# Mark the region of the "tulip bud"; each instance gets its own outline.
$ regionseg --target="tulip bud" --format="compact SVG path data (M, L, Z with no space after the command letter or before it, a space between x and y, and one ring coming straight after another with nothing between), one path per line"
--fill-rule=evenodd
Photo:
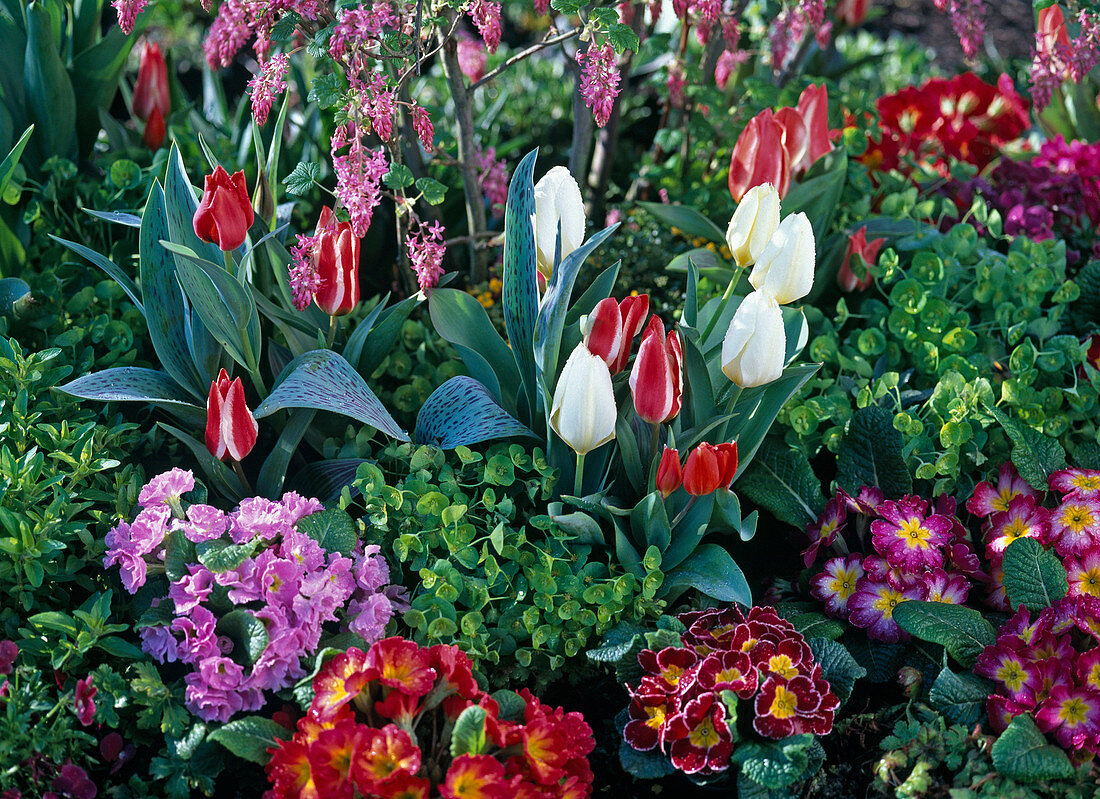
M751 188L739 202L727 228L726 241L736 263L742 267L754 263L779 225L780 217L780 200L778 192L772 184L767 183Z
M790 161L783 144L784 129L770 109L765 109L753 118L742 132L733 150L728 181L729 189L734 201L739 203L750 188L765 183L772 183L781 198L787 194L790 182Z
M803 212L788 216L781 222L758 258L748 280L755 289L768 293L780 305L792 302L808 294L813 284L816 257L814 233L811 224Z
M147 41L143 45L140 61L139 71L132 98L132 112L138 119L146 121L151 119L154 111L160 111L162 125L164 119L170 112L170 97L166 62L157 44Z
M678 451L665 445L656 475L656 487L665 499L679 488L683 481L683 474Z
M649 298L647 294L625 297L619 304L619 311L622 318L622 344L617 355L614 360L609 366L612 374L617 374L624 369L631 353L632 341L642 329L649 312Z
M584 343L592 353L599 356L609 366L616 359L623 342L622 319L617 301L609 297L599 302L590 314L581 319L581 330Z
M792 175L801 170L801 166L807 153L809 145L809 131L807 122L797 108L784 107L775 112L775 118L783 130L782 143L787 155Z
M580 187L567 168L558 166L549 170L535 185L535 230L538 267L548 277L553 273L560 224L560 258L563 259L583 242L586 222Z
M242 461L255 445L258 437L258 425L246 403L243 386L239 376L231 382L225 369L221 369L216 380L212 381L207 403L207 419L205 438L207 449L219 460Z
M857 27L866 19L870 4L870 0L839 0L835 10L836 18L850 27Z
M874 279L869 273L862 279L858 279L851 268L851 259L853 255L862 259L864 263L869 265L875 263L880 249L886 239L880 237L867 243L866 236L866 226L862 226L855 234L849 235L849 243L837 276L838 283L844 291L850 292L856 289L863 290L867 288Z
M698 445L689 455L683 470L683 487L690 495L697 496L707 495L720 488L729 488L737 469L737 450L736 443L725 443L714 445L705 442Z
M203 241L216 243L223 251L234 250L242 245L254 218L253 210L248 194L245 175L242 169L231 176L219 164L211 174L205 177L203 197L193 219L193 225L196 235Z
M735 313L725 337L722 348L722 372L739 387L748 388L763 385L777 379L782 373L785 360L785 333L781 309L772 297L763 292L757 291L746 296Z
M629 380L636 412L641 419L652 424L667 422L676 416L680 409L682 390L682 350L678 333L674 330L665 337L663 321L653 315L646 329Z
M314 299L318 307L330 316L344 315L352 311L359 301L360 293L358 276L360 239L354 235L350 222L338 222L328 206L324 206L319 217L315 234L318 239L312 253L312 266L319 280Z
M165 121L159 108L154 108L151 114L146 122L143 134L143 141L147 148L154 151L160 148L164 141L167 131Z
M810 85L801 93L797 107L806 125L808 132L807 151L801 160L792 167L794 172L802 173L820 158L832 150L832 144L829 137L828 120L828 97L826 84L818 86Z
M568 359L558 380L553 399L550 420L551 427L566 444L582 456L614 438L617 413L610 373L606 364L599 356L595 355L582 343L578 345Z

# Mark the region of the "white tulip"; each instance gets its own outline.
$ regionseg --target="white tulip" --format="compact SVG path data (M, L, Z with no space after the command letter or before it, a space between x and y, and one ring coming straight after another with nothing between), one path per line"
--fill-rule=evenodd
M754 187L747 192L738 204L728 226L726 234L726 242L738 266L744 267L756 262L779 225L780 219L780 198L778 192L772 184L766 183Z
M550 424L559 437L577 453L583 455L614 438L617 413L610 372L603 359L592 354L582 342L574 350L568 359L558 380L552 404Z
M816 257L814 233L810 222L804 213L795 213L782 220L760 255L749 277L749 281L756 290L767 292L781 305L795 301L807 295L813 284Z
M729 379L742 388L749 388L766 384L780 377L784 367L786 343L781 307L769 294L759 291L755 291L746 296L735 313L725 337L722 348L722 370Z
M559 166L549 170L535 185L535 229L538 265L543 274L549 277L553 271L559 224L561 232L561 248L560 257L563 259L584 241L586 219L580 187L567 168Z

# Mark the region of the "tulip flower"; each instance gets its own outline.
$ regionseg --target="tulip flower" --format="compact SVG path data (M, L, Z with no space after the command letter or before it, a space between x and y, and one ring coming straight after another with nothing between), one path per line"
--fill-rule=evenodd
M583 339L589 350L598 355L606 362L612 375L616 374L624 368L630 356L633 339L641 329L648 313L649 301L648 294L625 297L620 303L609 297L597 304L592 313L582 318L581 325Z
M797 108L808 129L808 139L806 152L797 164L792 161L792 171L801 174L820 158L832 150L832 144L829 137L828 120L828 97L826 84L818 86L810 85L801 93Z
M732 153L728 183L730 192L735 202L740 202L749 188L770 182L776 189L781 199L787 194L790 182L790 167L789 158L782 142L784 130L770 109L765 109L752 119L740 135Z
M683 469L683 486L686 492L693 496L703 496L711 493L720 488L729 488L736 473L738 460L736 443L725 443L714 445L705 442L698 445L689 455Z
M145 40L140 59L139 73L134 88L132 100L132 111L139 120L149 120L155 110L159 110L163 118L170 113L170 99L167 68L165 60L157 44Z
M683 481L683 474L678 451L665 445L656 475L656 487L665 499L679 488Z
M777 379L782 373L785 360L786 341L781 308L767 292L755 291L746 296L735 313L723 342L722 351L722 372L742 389L763 385Z
M653 315L644 333L629 381L636 411L639 417L650 424L666 423L680 412L682 393L682 347L678 332L672 329L665 337L663 321Z
M755 289L766 292L780 305L787 304L803 297L809 293L813 283L816 257L816 246L812 226L805 214L800 212L788 216L781 222L758 258L748 280Z
M808 123L797 108L785 107L775 112L775 118L783 130L782 139L783 147L786 152L792 175L803 162L809 149L809 132Z
M224 251L234 250L242 245L255 216L248 193L244 171L239 171L231 176L219 165L205 180L203 197L193 219L193 225L196 235L203 241L215 243Z
M862 226L855 234L849 235L849 242L836 279L843 291L850 292L857 289L862 291L871 284L873 278L869 273L862 279L857 278L851 268L851 259L853 255L858 256L864 263L869 265L875 263L880 249L884 242L885 238L878 238L868 242L866 238L866 226Z
M850 27L858 27L866 19L870 4L870 0L839 0L835 10L836 18Z
M780 200L778 192L772 184L766 183L749 189L739 203L730 221L726 234L726 241L737 265L743 267L754 263L759 256L779 225L780 217Z
M610 373L606 364L599 356L595 355L582 343L577 346L569 357L558 380L552 403L550 424L559 437L579 455L584 455L614 438L617 413Z
M323 206L315 232L317 241L312 253L312 266L319 280L314 299L318 307L330 316L340 316L349 313L358 304L360 295L358 274L360 239L354 235L350 222L338 222L328 206Z
M166 123L159 109L155 108L145 125L143 136L143 142L147 148L153 151L158 150L163 143L167 133Z
M559 258L563 259L580 245L584 239L586 221L580 187L567 168L558 166L549 170L535 185L535 230L538 268L549 278L554 268L559 226L561 237Z
M1039 57L1047 59L1054 59L1065 65L1064 72L1064 78L1068 78L1070 74L1069 62L1073 55L1073 49L1069 37L1063 10L1058 4L1045 7L1038 12L1036 30L1036 49Z
M246 403L243 386L239 376L231 382L225 369L221 369L216 380L212 381L207 402L207 419L205 438L207 449L219 460L241 461L253 449L258 437L258 425Z

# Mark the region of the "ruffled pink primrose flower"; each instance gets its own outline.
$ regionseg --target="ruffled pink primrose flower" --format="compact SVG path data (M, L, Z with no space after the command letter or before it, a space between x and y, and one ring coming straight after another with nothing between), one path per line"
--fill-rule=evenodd
M1075 493L1067 495L1058 506L1051 512L1049 536L1047 542L1061 555L1083 555L1090 549L1100 546L1100 496L1080 495Z
M1069 596L1042 610L1034 620L1023 606L1001 629L995 643L983 650L974 667L975 673L993 681L997 691L986 703L993 729L1003 729L1015 716L1026 713L1033 717L1038 727L1068 751L1094 755L1100 752L1100 601L1091 596Z
M319 501L288 492L279 502L260 497L245 499L228 515L214 506L186 503L182 496L194 488L192 473L175 470L152 479L139 496L145 505L133 523L120 522L107 536L106 566L119 565L124 587L133 594L144 584L151 567L168 575L167 593L155 599L152 608L138 623L143 649L158 662L178 661L191 668L184 678L186 707L204 720L226 721L237 713L254 711L265 705L268 693L285 689L306 674L306 667L327 632L349 629L367 641L379 640L394 612L407 608L399 590L389 585L389 570L377 546L360 546L349 556L328 550L297 529L298 522L323 508ZM243 658L233 652L239 644L219 632L218 624L226 612L249 614L263 624L268 639L261 650ZM194 542L200 553L222 551L231 546L243 547L248 554L227 568L214 560L184 563L181 567L168 564L167 549L182 541ZM166 619L164 602L172 610ZM168 534L177 537L166 544Z
M949 518L936 514L928 515L927 505L922 499L909 497L898 501L886 501L877 510L881 518L871 523L871 528L875 549L885 557L892 567L909 570L940 567L944 563L941 548L952 540L953 526Z
M1011 500L1018 496L1029 496L1035 499L1039 499L1039 493L1020 477L1011 461L999 467L997 487L986 481L978 483L966 504L967 510L975 516L985 517L997 512L1008 511Z
M1008 545L1019 538L1028 537L1043 541L1048 539L1050 528L1050 512L1039 504L1034 495L1019 494L1011 499L1006 510L993 513L989 518L984 528L988 556L992 559L1002 556Z
M644 675L635 687L627 686L631 696L624 736L627 743L641 752L659 748L670 757L673 766L684 773L706 775L725 771L729 767L734 735L721 692L729 690L755 708L754 729L764 737L778 739L800 733L828 734L839 700L823 677L804 638L770 607L753 607L745 615L735 608L688 612L677 617L687 628L681 635L682 646L642 651L637 658Z
M824 571L811 579L811 596L824 603L826 613L837 618L847 618L849 601L856 591L860 580L865 574L862 564L862 556L857 553L842 557L833 558L826 562Z

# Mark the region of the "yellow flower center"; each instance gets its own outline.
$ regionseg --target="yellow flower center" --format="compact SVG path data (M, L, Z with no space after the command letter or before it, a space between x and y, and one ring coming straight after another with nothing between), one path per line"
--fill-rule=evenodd
M777 686L775 696L769 709L769 714L778 719L786 719L795 715L797 711L798 701L797 695L790 691L784 686Z
M1002 533L1004 540L1006 546L1016 540L1027 535L1029 531L1027 526L1022 519L1015 518L1002 529Z
M840 600L846 600L855 592L857 581L852 574L847 573L840 577L834 578L829 584L829 588Z
M768 664L768 670L786 679L790 679L798 674L798 670L793 663L790 657L786 655L775 655L770 658Z
M1090 509L1081 505L1070 505L1063 510L1061 514L1060 519L1062 526L1070 530L1075 533L1077 533L1094 523L1094 516Z
M881 612L884 618L891 619L893 610L902 600L900 592L885 588L880 591L879 596L872 604L873 608Z
M663 668L661 672L661 676L670 686L677 686L684 673L684 669L676 665L670 665Z
M658 731L664 723L666 718L666 707L663 705L653 707L645 706L645 711L648 717L645 721L646 726Z
M1009 661L1002 664L995 674L995 677L999 680L1012 692L1018 692L1021 688L1026 677L1026 673L1019 662L1015 661Z
M1079 589L1082 593L1100 597L1100 566L1089 570L1085 572L1078 584Z
M1091 491L1095 491L1100 489L1100 476L1096 475L1077 475L1071 480L1071 484L1076 488Z
M1066 701L1062 704L1059 710L1059 720L1068 725L1075 726L1083 723L1087 720L1088 712L1088 707L1084 701L1078 698L1074 698Z
M720 737L713 725L712 719L708 716L701 724L689 733L689 740L693 746L701 749L708 750L720 742Z
M996 499L991 500L990 505L995 511L1007 511L1010 502L1017 494L1009 487L1000 490Z
M928 540L930 533L923 525L921 519L915 517L903 521L900 526L900 536L904 541L907 548L914 549L927 549L931 546Z

